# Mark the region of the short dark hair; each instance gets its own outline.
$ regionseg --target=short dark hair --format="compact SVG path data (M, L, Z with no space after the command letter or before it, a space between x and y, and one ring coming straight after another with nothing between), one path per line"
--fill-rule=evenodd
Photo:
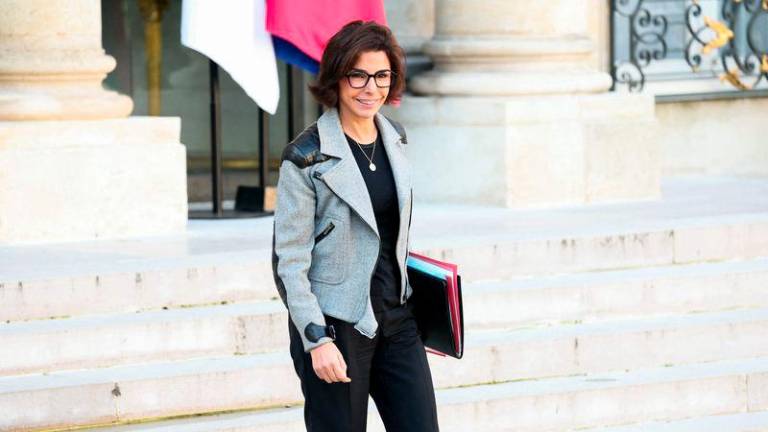
M405 88L405 55L403 50L397 42L390 29L373 21L364 22L358 19L347 24L338 31L329 41L323 53L316 82L309 85L309 89L317 101L327 107L336 107L339 99L339 83L354 66L362 52L377 51L384 51L389 59L391 69L395 74L385 103L390 104L394 100L399 100Z

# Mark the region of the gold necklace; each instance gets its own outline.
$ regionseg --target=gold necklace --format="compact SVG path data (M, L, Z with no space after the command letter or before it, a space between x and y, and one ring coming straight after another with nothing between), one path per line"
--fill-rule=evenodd
M373 157L375 152L376 146L376 142L378 138L378 134L377 137L372 144L373 144L373 148L372 153L370 159L360 144L354 139L350 136L349 138L358 146L363 154L369 162L369 168L372 172L376 170L376 166L373 162Z

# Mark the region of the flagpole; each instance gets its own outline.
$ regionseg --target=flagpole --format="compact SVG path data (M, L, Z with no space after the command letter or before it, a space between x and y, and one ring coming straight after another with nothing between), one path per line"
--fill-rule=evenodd
M269 171L269 162L268 164L269 152L268 146L269 140L269 113L259 108L259 143L258 147L259 169L259 184L262 196L264 199L266 191L266 187ZM264 211L263 206L263 198L261 211Z
M219 83L218 66L213 60L209 60L210 99L211 139L211 165L212 187L212 211L213 215L219 217L223 215L222 199L223 195L223 190L221 164L222 153L221 152L221 124L220 101Z

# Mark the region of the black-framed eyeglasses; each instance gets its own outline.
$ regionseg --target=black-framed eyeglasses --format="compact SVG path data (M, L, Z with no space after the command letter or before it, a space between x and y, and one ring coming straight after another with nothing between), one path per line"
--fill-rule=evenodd
M377 71L373 74L369 74L363 70L355 69L347 73L346 76L350 87L358 89L366 87L372 76L377 87L382 88L390 87L397 74L393 71L386 69Z

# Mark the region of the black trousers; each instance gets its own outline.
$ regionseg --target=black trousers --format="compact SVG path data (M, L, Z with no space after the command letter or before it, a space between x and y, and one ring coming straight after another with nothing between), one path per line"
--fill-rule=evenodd
M434 391L431 374L424 347L415 321L409 307L403 307L407 312L404 319L402 313L384 315L378 319L379 328L374 339L370 339L356 330L352 324L325 314L326 323L334 325L336 332L336 343L347 364L347 374L352 379L350 383L333 382L327 383L319 378L314 371L310 353L305 353L297 330L289 318L290 350L296 372L300 379L305 402L304 411L305 424L308 432L366 432L369 393L373 399L388 432L439 432Z

